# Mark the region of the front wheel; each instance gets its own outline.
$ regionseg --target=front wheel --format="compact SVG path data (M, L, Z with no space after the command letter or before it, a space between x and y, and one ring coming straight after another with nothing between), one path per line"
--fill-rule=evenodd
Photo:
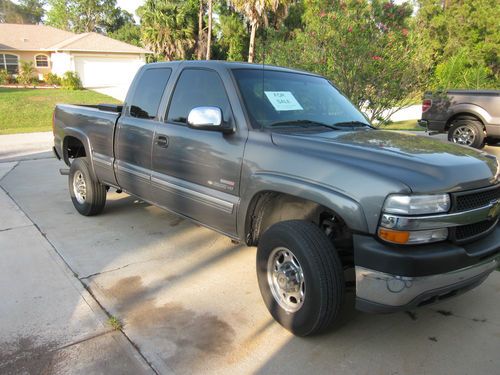
M486 135L482 123L478 120L473 118L465 117L458 117L452 124L448 132L448 140L455 143L472 147L476 148L480 148L484 147Z
M91 216L96 215L102 212L104 208L106 200L106 187L93 179L90 172L89 164L86 158L77 158L71 163L68 184L69 182L69 189L72 202L79 213L85 216Z
M257 274L260 291L267 308L275 320L294 334L300 336L305 336L321 332L331 326L338 316L343 302L345 287L342 264L332 243L321 229L312 223L298 220L277 223L270 227L263 235L259 242L257 253Z

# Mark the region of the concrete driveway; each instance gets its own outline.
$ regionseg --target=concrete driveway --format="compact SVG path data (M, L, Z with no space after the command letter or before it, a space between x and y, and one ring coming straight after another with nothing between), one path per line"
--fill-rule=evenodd
M102 87L97 88L93 88L91 89L102 94L110 96L120 101L124 101L126 97L126 95L128 91L129 85L121 85L123 86Z
M118 318L123 324L123 330L117 332L137 353L133 356L124 345L120 355L110 355L110 362L126 358L131 364L129 373L144 371L142 359L152 371L163 374L246 374L250 373L269 374L496 374L500 368L500 272L495 271L482 286L453 300L411 312L388 315L370 315L356 312L350 306L345 310L346 321L338 330L317 337L295 338L273 321L262 303L255 274L255 249L233 244L226 238L124 194L110 193L104 214L90 218L78 215L69 198L66 177L58 174L61 163L51 158L38 159L34 153L31 159L11 164L0 181L0 186L29 221L20 225L32 225L39 238L46 241L46 251L56 257L77 285L85 285L95 308ZM13 302L2 314L0 325L0 342L18 316L4 318L17 310ZM69 304L66 324L75 327L71 316L81 309L78 298L67 298L61 294L61 303ZM37 301L33 296L13 295L5 288L0 288L0 299L13 298L28 305ZM22 253L29 244L22 238L12 238L10 246ZM18 272L29 268L30 261L28 253L24 258ZM32 281L34 285L46 283L46 279L40 277ZM72 371L78 373L99 373L99 367L89 371ZM500 147L488 148L500 157ZM12 265L10 274L14 279L16 272ZM0 355L0 367L7 356ZM53 291L57 291L57 284L50 284ZM5 232L0 231L0 245Z

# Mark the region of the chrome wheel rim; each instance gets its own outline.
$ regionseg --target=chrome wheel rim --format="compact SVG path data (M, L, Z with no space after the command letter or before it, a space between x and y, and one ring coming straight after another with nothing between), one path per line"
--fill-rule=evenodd
M453 142L456 143L469 146L472 145L475 139L475 133L470 127L466 126L458 126L454 131L452 137Z
M273 250L268 258L267 271L267 275L268 283L274 298L285 311L293 313L301 309L305 299L305 281L303 271L301 266L294 254L289 249L282 247L278 247Z
M74 195L78 203L82 204L85 203L86 199L86 185L85 180L81 171L77 171L74 175L73 180L73 189Z

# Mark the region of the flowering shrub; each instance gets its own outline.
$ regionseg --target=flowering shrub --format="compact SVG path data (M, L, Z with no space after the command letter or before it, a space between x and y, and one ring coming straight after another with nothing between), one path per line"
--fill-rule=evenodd
M47 73L45 74L44 75L44 80L48 85L57 86L61 85L61 80L56 74L52 73Z
M418 96L427 80L431 56L420 52L420 38L410 29L412 7L406 2L399 5L387 0L304 0L305 10L302 18L303 28L294 32L291 39L274 42L268 50L266 62L279 65L291 66L315 72L327 77L333 82L359 107L365 110L371 120L384 121L398 109L407 105Z

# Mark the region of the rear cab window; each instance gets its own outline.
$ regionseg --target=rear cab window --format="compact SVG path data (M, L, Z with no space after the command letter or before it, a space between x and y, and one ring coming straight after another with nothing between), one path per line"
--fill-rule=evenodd
M165 88L172 72L172 68L152 68L146 70L141 76L137 85L135 88L133 97L130 105L129 116L144 119L152 119L156 118L161 99Z

